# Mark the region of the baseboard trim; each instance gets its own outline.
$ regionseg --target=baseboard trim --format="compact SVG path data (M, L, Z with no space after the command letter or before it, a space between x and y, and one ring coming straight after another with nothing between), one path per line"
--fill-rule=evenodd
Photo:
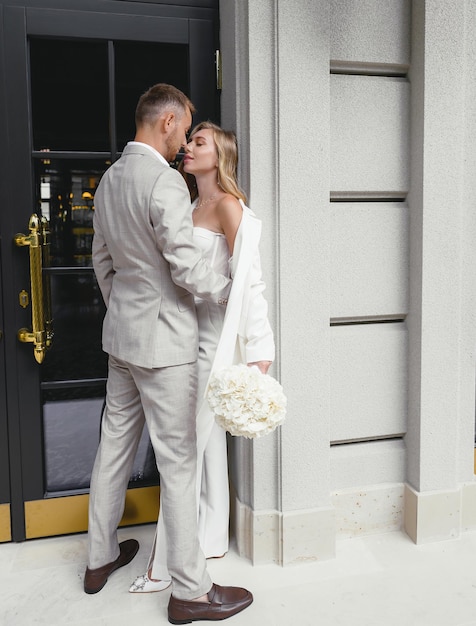
M240 555L251 560L254 565L272 563L284 566L306 562L331 559L335 557L335 541L336 537L335 514L333 507L327 507L281 513L275 510L254 511L235 497L232 509L233 513L232 522Z

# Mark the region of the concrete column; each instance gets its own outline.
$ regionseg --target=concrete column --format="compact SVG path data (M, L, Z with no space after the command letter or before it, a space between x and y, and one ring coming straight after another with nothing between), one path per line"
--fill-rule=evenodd
M408 318L409 338L409 416L407 437L407 482L405 500L405 528L414 541L419 543L458 536L463 527L475 525L473 468L474 416L475 281L474 277L476 241L474 187L475 144L474 121L474 6L470 1L414 0L413 9L411 79L412 97L412 138L410 206L410 307ZM472 92L472 101L468 97L468 90Z
M222 0L220 5L223 64L222 124L237 129L242 164L241 180L250 196L250 206L263 220L262 261L278 351L272 373L280 379L288 399L288 421L277 434L252 442L233 440L232 476L236 493L234 520L239 549L255 562L273 561L284 564L335 556L335 514L330 503L329 468L330 464L329 435L329 228L329 0L261 0L257 2Z
M279 0L277 13L278 69L277 73L279 153L278 170L280 258L280 308L281 314L280 337L281 377L289 398L290 412L289 423L282 429L281 446L281 495L283 559L284 564L311 558L326 558L334 555L335 531L335 514L330 502L329 468L330 464L330 359L330 280L330 213L329 209L330 167L330 77L329 70L330 48L330 9L328 1L302 0Z

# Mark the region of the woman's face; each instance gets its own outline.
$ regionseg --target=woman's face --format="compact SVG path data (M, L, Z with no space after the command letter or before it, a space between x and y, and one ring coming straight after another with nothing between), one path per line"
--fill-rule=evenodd
M218 165L218 156L212 129L201 129L192 135L189 140L185 149L185 155L183 159L183 170L187 173L195 175L215 170Z

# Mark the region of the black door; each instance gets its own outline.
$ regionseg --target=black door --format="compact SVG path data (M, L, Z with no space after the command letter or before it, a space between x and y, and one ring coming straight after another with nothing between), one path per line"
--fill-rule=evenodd
M217 10L215 1L177 2L172 5L116 1L31 2L0 4L3 46L0 59L0 146L0 232L2 305L0 316L0 542L86 530L89 481L97 445L108 363L101 349L101 328L104 308L91 265L92 220L95 190L103 172L120 154L126 142L134 137L134 108L141 93L157 82L171 82L189 95L198 109L194 121L218 118L218 101L215 77ZM155 520L158 508L158 480L152 451L145 431L137 457L127 497L123 525Z

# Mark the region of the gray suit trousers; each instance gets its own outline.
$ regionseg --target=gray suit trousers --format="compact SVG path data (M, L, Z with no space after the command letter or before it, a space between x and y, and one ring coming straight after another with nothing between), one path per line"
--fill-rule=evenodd
M172 594L179 599L190 600L208 592L212 584L206 568L206 562L198 541L196 501L196 473L197 469L195 416L197 385L197 362L177 366L151 369L135 366L110 356L106 403L102 424L101 437L91 479L89 514L89 568L95 569L115 560L119 554L117 528L123 513L127 486L145 419L147 423L160 477L161 501L167 539L167 562L173 585Z

